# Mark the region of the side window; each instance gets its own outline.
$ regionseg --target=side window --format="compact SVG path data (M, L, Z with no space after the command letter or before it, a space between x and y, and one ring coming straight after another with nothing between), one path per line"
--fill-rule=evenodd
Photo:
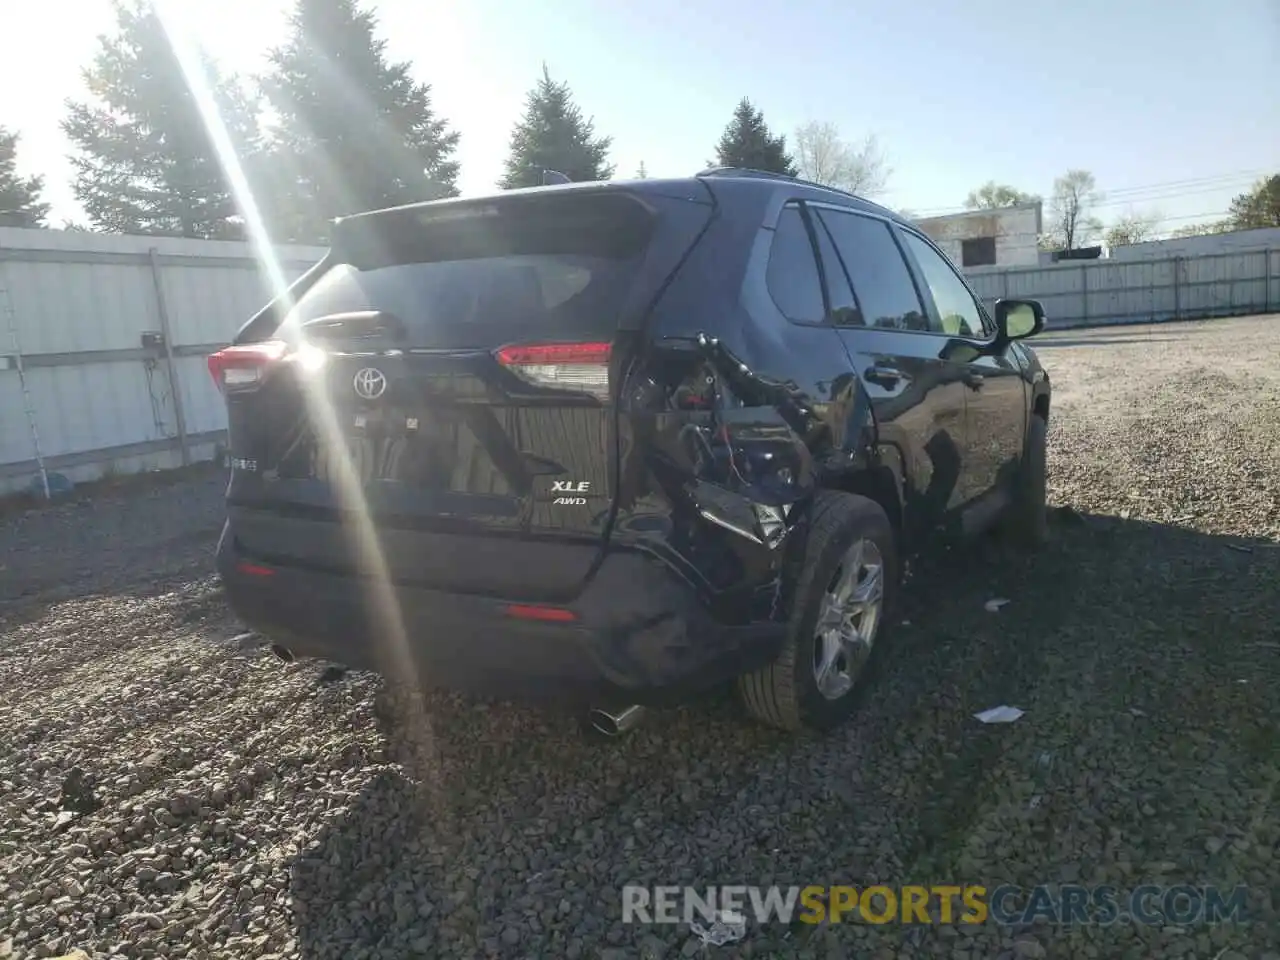
M942 321L943 332L953 335L977 338L986 338L986 332L979 307L965 285L948 262L929 244L909 231L903 231L908 246L915 257L925 278Z
M856 214L823 209L819 217L828 229L850 281L859 306L856 323L879 328L929 332L929 323L905 260L886 223Z
M822 323L824 316L824 305L817 264L812 245L799 208L794 205L789 205L783 210L774 233L766 274L767 287L774 301L785 316L795 322Z
M822 270L827 289L831 323L840 326L863 326L864 322L858 303L828 230L819 219L815 219L814 224Z

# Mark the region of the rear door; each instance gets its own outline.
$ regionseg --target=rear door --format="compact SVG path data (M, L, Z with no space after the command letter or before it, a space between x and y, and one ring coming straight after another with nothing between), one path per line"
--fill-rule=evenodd
M397 581L514 597L562 598L573 595L605 547L612 507L616 461L616 387L649 303L706 223L709 208L705 194L639 196L620 190L587 187L383 211L338 222L330 268L300 298L269 338L286 345L256 383L226 386L235 468L229 494L233 526L243 551L267 558L365 574L353 538L375 538L386 574Z
M960 486L965 430L964 366L949 359L945 338L936 334L923 298L888 221L844 208L817 206L814 211L824 228L819 237L832 299L833 316L856 371L870 399L876 420L880 445L894 448L905 465L908 479L907 511L913 534L921 534L963 503Z

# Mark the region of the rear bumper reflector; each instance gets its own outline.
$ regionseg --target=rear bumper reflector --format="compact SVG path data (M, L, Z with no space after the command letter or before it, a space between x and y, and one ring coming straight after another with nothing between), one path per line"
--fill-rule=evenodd
M542 621L547 622L574 622L578 619L576 613L565 608L536 605L507 605L503 611L506 616L517 619Z

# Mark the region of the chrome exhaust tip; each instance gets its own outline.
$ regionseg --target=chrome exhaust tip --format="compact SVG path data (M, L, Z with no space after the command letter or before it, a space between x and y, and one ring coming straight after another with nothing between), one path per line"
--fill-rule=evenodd
M640 723L646 711L644 706L633 705L621 709L616 712L600 708L592 708L588 714L588 721L592 729L605 736L616 737L623 735Z
M295 658L291 651L284 647L278 644L271 644L270 649L271 653L280 661L284 663L292 663Z

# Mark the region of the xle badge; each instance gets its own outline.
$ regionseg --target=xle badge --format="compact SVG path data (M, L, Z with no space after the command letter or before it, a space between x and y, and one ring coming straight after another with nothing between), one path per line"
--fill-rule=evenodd
M586 481L575 482L571 481L552 481L551 492L560 493L585 493L589 491L590 482ZM556 498L552 503L566 505L584 505L588 502L584 496L562 496Z

